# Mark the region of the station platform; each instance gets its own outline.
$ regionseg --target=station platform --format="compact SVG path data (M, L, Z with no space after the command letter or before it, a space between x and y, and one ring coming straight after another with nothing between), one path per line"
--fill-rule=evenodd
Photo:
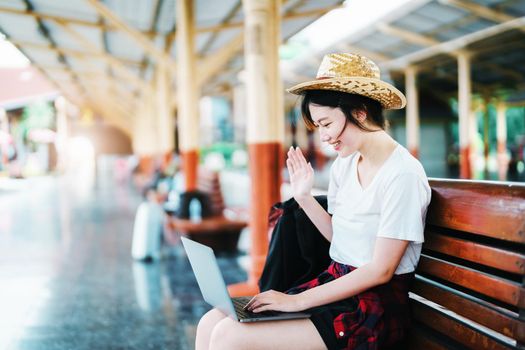
M167 249L159 262L145 263L133 261L130 253L135 212L142 198L130 184L119 185L112 181L87 181L64 176L60 177L42 177L19 180L0 179L0 349L18 350L103 349L193 349L196 326L199 319L209 308L202 298L187 259L180 245ZM246 280L246 274L237 263L237 256L221 256L218 261L228 284Z

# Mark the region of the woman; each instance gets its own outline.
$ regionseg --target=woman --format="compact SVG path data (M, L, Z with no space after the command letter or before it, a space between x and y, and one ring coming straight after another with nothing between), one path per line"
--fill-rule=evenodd
M333 260L328 269L315 279L284 293L269 291L256 295L247 305L248 311L259 312L270 310L281 311L309 311L312 315L310 319L242 324L225 317L220 311L212 310L201 319L197 332L196 349L376 349L391 345L402 339L408 326L408 288L420 255L427 207L430 201L430 189L423 167L405 148L398 144L384 131L385 123L382 110L403 108L406 100L402 93L389 84L380 80L378 67L368 58L353 54L333 54L325 56L315 80L294 86L287 91L302 95L302 114L307 126L318 128L322 141L332 146L338 155L332 167L328 192L328 211L324 210L310 194L315 173L298 148L289 150L287 162L294 198L323 235L331 242L330 255Z

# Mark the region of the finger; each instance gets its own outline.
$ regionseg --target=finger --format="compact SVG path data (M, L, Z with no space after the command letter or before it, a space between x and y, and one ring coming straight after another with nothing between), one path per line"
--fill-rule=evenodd
M301 169L302 168L302 164L300 159L296 151L297 150L293 150L290 158L292 161L294 165L294 170L297 171Z
M287 152L288 157L290 157L293 151L293 147L292 148L291 146Z
M290 176L294 176L292 175L296 172L295 171L294 167L293 162L289 159L288 158L286 162L288 170L290 174Z
M297 147L296 151L298 156L300 160L304 162L306 164L307 162L301 150Z
M256 300L257 296L258 295L254 296L253 296L250 300L244 307L244 309L249 309L253 304Z
M314 172L313 166L312 166L310 162L308 162L308 169L309 173L313 174Z
M296 163L295 152L293 147L290 147L287 154L288 155L288 159L286 160L290 160L290 161L294 167L295 171L297 168Z
M252 309L261 305L264 304L265 296L267 292L263 292L254 296L245 306L245 310L246 309L251 311Z
M248 311L252 311L253 313L253 310L261 307L268 304L268 303L263 302L259 300L256 300L248 309Z
M307 162L304 156L303 155L302 151L297 147L295 150L295 156L297 160L298 163L300 164L301 168L305 168L307 164Z
M288 152L288 160L290 160L290 161L294 166L296 165L295 162L296 162L295 155L295 151L292 146Z
M271 304L266 304L264 305L263 305L253 309L252 312L257 313L267 311L273 310L271 311L278 311L274 309Z

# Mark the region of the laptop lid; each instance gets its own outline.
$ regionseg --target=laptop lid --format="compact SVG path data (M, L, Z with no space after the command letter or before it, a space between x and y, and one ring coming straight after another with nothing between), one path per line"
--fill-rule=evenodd
M206 302L233 318L237 320L237 316L225 283L216 260L213 250L209 247L181 236L182 242L189 260L203 297Z
M208 303L232 318L240 322L251 322L308 318L310 314L302 312L272 312L256 314L246 314L243 310L240 315L236 311L217 263L213 250L209 247L181 236L183 245L185 249L195 276L204 299ZM242 306L248 301L243 298L235 298L242 299Z

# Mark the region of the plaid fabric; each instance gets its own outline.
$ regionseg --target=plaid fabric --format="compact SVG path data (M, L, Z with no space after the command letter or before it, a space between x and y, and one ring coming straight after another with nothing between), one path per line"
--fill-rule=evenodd
M307 310L312 313L311 319L329 349L354 349L365 350L380 349L394 344L402 340L410 324L410 316L408 292L414 273L395 275L390 282L373 288L355 296L333 303ZM332 262L326 271L320 274L317 278L289 290L285 293L292 294L297 294L301 292L332 281L354 270L352 266Z

